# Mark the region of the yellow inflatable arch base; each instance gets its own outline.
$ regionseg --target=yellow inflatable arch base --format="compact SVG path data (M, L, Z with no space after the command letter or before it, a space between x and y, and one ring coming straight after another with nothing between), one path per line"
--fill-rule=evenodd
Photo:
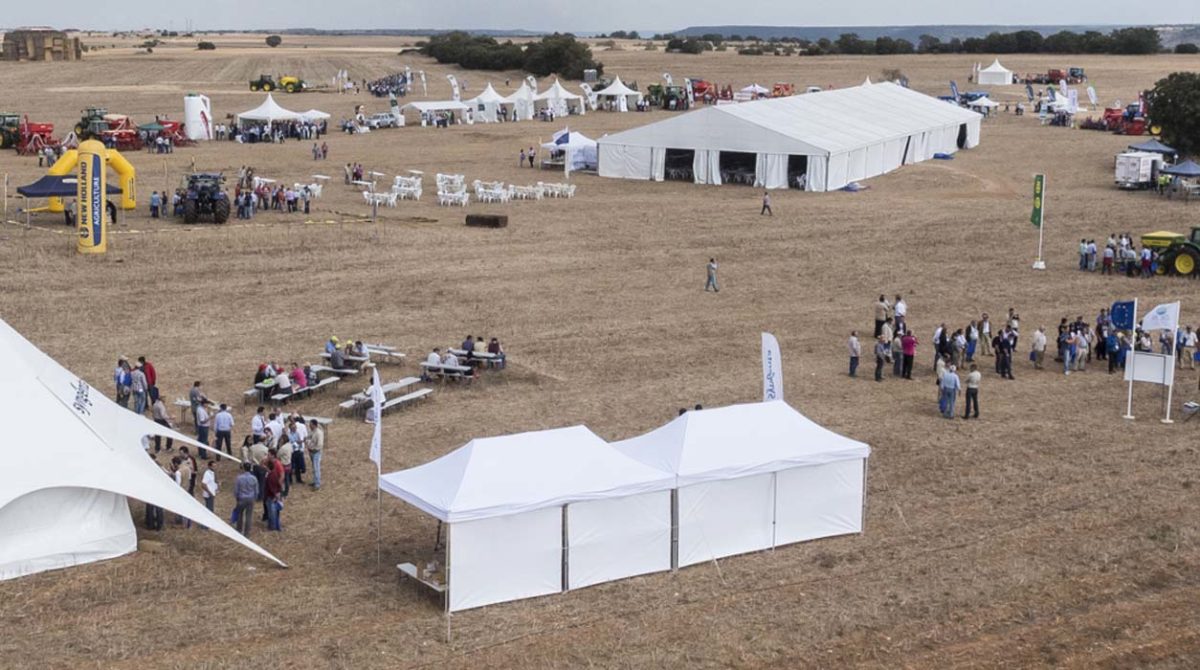
M118 176L121 193L119 207L124 210L136 210L136 170L128 160L117 150L104 148L98 141L99 147L91 146L92 153L100 155L104 161ZM77 171L80 161L80 150L72 149L65 152L61 158L50 168L47 174L53 176L67 176ZM63 198L53 197L49 199L48 211L58 213L64 212Z

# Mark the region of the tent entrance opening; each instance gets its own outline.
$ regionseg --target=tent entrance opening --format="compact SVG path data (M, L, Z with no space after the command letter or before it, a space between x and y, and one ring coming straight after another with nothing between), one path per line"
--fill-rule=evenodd
M788 187L803 190L806 188L807 176L807 156L788 155L788 172L787 177Z
M966 148L968 137L968 133L967 124L960 124L956 144L957 148L962 149Z
M692 182L695 156L695 150L667 148L665 154L665 167L664 176L665 180Z
M757 160L756 154L741 152L727 152L721 151L719 161L721 182L727 184L733 183L751 185L755 183Z

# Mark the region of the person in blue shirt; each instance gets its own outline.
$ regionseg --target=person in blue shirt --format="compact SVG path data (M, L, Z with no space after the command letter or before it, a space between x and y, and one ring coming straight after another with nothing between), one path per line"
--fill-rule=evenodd
M159 218L162 205L162 196L155 190L150 197L150 204L151 218Z

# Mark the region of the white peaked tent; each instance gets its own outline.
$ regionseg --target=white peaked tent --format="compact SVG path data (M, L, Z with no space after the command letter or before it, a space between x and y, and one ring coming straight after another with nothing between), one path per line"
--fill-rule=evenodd
M314 123L321 121L330 119L331 115L322 111L314 109L311 109L300 114L300 116L305 122Z
M195 441L121 407L47 356L5 323L0 320L0 358L6 361L5 375L0 375L0 422L5 427L0 440L0 456L5 464L0 470L0 580L117 557L137 550L137 540L126 497L138 499L191 519L283 566L282 562L238 533L178 486L147 455L140 441L144 435L160 435L199 447Z
M554 593L630 576L669 569L671 524L669 500L673 477L618 453L584 426L571 427L476 440L428 464L381 476L380 489L409 503L449 525L446 564L449 611L454 611Z
M546 90L534 96L535 108L542 107L549 108L557 116L566 116L573 111L581 115L585 113L584 96L568 91L556 78L554 83Z
M567 171L574 171L584 169L595 169L597 164L597 142L579 132L574 132L565 129L555 134L552 141L542 144L543 148L552 151L563 151Z
M977 83L981 85L1008 85L1013 83L1013 72L1002 66L997 57L991 65L986 68L979 70Z
M257 107L237 115L238 123L246 121L258 123L273 123L279 121L293 121L302 119L302 115L284 108L278 105L271 94L267 94L265 101Z
M490 123L497 121L497 111L504 105L513 104L497 93L489 81L485 89L477 96L465 102L476 112L478 117L484 122Z
M599 139L599 175L606 177L663 181L667 162L689 161L695 183L721 184L722 153L751 154L756 168L756 184L769 188L794 186L803 174L806 191L835 191L852 182L887 173L902 166L930 159L937 153L949 153L979 145L981 115L892 83L881 83L731 105L710 106Z
M504 98L504 102L513 105L514 111L515 120L532 120L534 115L536 92L529 86L527 82L522 82L521 86L514 92Z
M861 532L865 502L865 475L869 446L820 427L780 400L688 412L655 431L612 445L619 451L659 470L673 474L676 480L677 566L685 566L718 558L818 538Z
M631 105L636 107L637 103L642 100L642 94L637 91L630 88L622 82L618 75L611 84L602 90L595 93L598 98L609 98L614 100L616 104L616 111L623 112L627 112Z
M742 88L739 92L748 95L752 98L769 95L772 91L755 83Z

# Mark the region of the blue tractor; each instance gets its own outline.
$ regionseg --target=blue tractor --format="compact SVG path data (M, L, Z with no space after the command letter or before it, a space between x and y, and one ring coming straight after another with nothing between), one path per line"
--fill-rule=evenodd
M184 223L195 224L203 219L219 224L225 223L229 218L231 207L229 198L223 189L225 177L221 174L205 173L194 173L186 177L186 191L182 201Z

